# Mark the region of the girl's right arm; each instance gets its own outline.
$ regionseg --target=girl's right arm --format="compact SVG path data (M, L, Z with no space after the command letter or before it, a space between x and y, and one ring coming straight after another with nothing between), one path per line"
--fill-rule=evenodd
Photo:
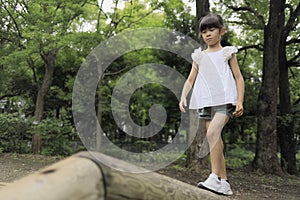
M187 102L186 98L194 83L198 72L198 65L194 62L193 61L192 68L188 77L184 85L182 92L181 99L179 105L179 109L180 107L181 112L186 112L185 107L187 106Z

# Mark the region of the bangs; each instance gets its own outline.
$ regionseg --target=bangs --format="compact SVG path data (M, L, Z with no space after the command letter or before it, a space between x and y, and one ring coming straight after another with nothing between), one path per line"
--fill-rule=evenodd
M204 30L208 28L219 28L219 29L223 27L223 22L222 17L220 20L217 16L211 15L207 15L209 16L206 16L201 20L199 28L200 32L202 32Z

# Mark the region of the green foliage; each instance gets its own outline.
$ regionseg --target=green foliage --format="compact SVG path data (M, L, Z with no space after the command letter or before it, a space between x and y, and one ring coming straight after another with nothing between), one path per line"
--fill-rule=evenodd
M31 139L30 135L28 131L30 127L30 121L27 119L23 117L18 113L12 113L14 114L7 113L4 113L0 114L0 140L1 152L6 152L29 153L31 149L30 148L30 143Z
M41 134L42 144L42 150L41 154L45 155L54 156L54 155L67 156L79 150L83 146L78 145L80 141L79 137L78 137L77 133L70 122L66 120L62 120L54 118L47 118L39 123L38 125L33 125L29 132L32 134L38 133Z
M230 168L241 168L247 165L254 159L254 155L255 155L253 151L246 150L244 147L236 144L234 144L232 148L232 149L229 150L226 155L226 165Z
M157 146L156 142L150 141L140 140L136 140L134 144L137 149L138 149L138 152L147 152L154 151Z
M56 155L67 156L83 148L79 138L72 125L68 120L62 120L54 118L47 118L37 125L32 124L33 120L32 118L26 118L18 113L2 113L0 116L0 140L1 152L29 153L31 153L31 148L32 134L36 133L40 133L42 137L42 155Z
M1 36L0 67L0 98L15 96L19 96L31 104L28 108L28 114L33 115L38 90L39 90L44 79L45 68L49 62L44 59L53 52L57 52L52 59L55 64L54 76L50 78L50 82L53 80L49 95L45 99L45 111L54 110L59 110L63 107L70 106L71 95L72 91L72 82L83 59L91 50L95 45L94 41L99 41L100 35L95 33L82 32L83 27L88 25L83 23L97 17L97 6L92 6L83 0L78 0L70 2L66 1L43 1L39 0L19 1L14 0L10 1L4 0L0 10L0 14L5 19L2 23ZM93 3L98 1L93 0L88 2Z
M194 16L190 14L191 10L191 8L186 5L182 0L170 0L160 1L156 0L151 2L154 5L156 5L162 9L164 13L165 17L164 16L165 26L194 38L196 38L197 33L195 33L195 29L197 21L195 17L196 16Z
M187 156L186 154L182 154L177 160L172 163L171 167L178 170L184 169L186 166L186 162Z
M125 30L146 27L166 27L196 38L196 17L190 14L191 9L181 0L143 0L126 1L124 8L114 9L105 13L99 11L96 0L88 1L80 0L72 1L28 0L30 1L4 0L0 10L1 21L0 80L0 90L1 104L6 108L0 116L0 152L8 152L29 153L31 149L31 137L33 133L40 133L42 137L42 154L49 155L68 155L83 148L71 122L72 118L71 108L72 90L77 71L85 58L96 45L110 37ZM128 144L121 144L130 151L130 144L137 152L143 152L159 148L160 144L169 136L174 136L180 119L180 113L178 109L178 101L170 91L158 84L148 84L136 90L132 96L129 107L131 116L135 123L145 127L150 121L148 110L153 104L160 103L167 111L168 116L166 125L159 134L149 140L137 140L132 137L124 136L115 123L111 111L110 105L112 91L121 76L135 67L147 63L158 63L167 65L187 77L190 69L190 64L171 53L152 49L143 49L124 55L113 62L106 71L96 98L101 100L99 104L101 121L101 126L109 138L116 142L125 139ZM263 39L262 23L254 16L259 13L266 24L268 17L268 1L236 1L222 0L217 2L214 11L223 14L227 27L226 40L232 45L238 46L241 50L237 55L240 67L245 80L245 113L243 118L232 119L224 131L224 140L229 146L234 143L255 143L257 127L256 122L258 93L262 79L262 57ZM55 62L55 70L51 87L45 99L44 120L37 126L32 125L32 119L26 116L33 116L37 91L43 79L45 65L41 55L55 48L59 49ZM296 134L300 135L299 78L300 73L299 68L291 67L289 72L292 102L296 102L293 107L294 115L278 118L284 124L294 120ZM227 158L228 166L233 168L245 166L253 157L254 153L244 149L243 144L238 144L228 151ZM290 42L287 49L287 59L296 62L299 51L299 43ZM233 11L227 6L248 6L252 7L254 12L238 11ZM286 15L286 20L298 2L289 0ZM289 35L289 41L298 39L300 29L295 28ZM145 74L150 79L158 75L150 70L136 76L137 81ZM184 155L175 162L176 166L184 166ZM162 160L175 157L172 153L158 157ZM256 48L242 49L253 44ZM131 38L133 46L136 38ZM11 115L5 112L18 112ZM140 157L131 158L138 161ZM299 153L297 157L299 166ZM110 152L114 153L113 147Z

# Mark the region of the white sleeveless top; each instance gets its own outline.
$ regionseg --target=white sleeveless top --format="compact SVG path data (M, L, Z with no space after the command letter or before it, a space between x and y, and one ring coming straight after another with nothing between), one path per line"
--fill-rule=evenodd
M198 66L198 73L194 85L189 107L191 109L200 109L204 107L216 106L218 105L231 104L235 105L237 101L237 93L236 84L231 70L228 62L232 55L237 52L237 48L232 46L227 46L218 51L214 52L205 52L201 50L201 48L196 49L191 55L194 62L196 62Z

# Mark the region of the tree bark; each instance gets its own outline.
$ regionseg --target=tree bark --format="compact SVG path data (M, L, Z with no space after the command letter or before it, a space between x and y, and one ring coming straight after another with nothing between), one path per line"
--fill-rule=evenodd
M52 165L38 172L23 178L13 183L1 188L0 193L1 198L7 200L23 200L24 198L32 200L64 200L68 199L77 200L99 200L110 199L108 200L149 199L196 200L200 199L203 200L222 200L224 197L177 180L154 172L147 172L143 169L126 162L95 152L82 152Z
M208 0L196 0L196 17L197 21L196 26L196 33L198 33L199 25L199 23L202 17L209 13L209 9L210 5Z
M45 98L49 90L52 83L55 65L55 61L57 53L58 53L58 49L54 49L46 53L41 53L41 56L44 62L45 69L44 78L42 84L38 89L38 91L35 108L35 112L34 114L35 120L34 124L37 124L42 120L44 108ZM36 132L33 136L32 141L32 152L36 154L41 152L41 134L40 132Z
M288 35L286 28L281 37L279 61L279 92L280 108L279 106L280 114L279 123L277 127L278 144L279 144L281 156L281 166L284 171L290 174L296 174L297 170L296 165L296 144L294 136L294 124L292 118L293 112L292 114L292 109L290 95L290 89L287 60L286 53L286 40Z
M191 144L191 145L187 151L187 155L186 164L187 168L197 171L195 172L200 172L202 168L207 168L208 166L208 161L207 156L202 158L199 157L201 148L201 145L206 135L206 131L205 124L200 122L201 123L195 123L195 121L193 120L198 120L200 119L190 119L191 123L190 125L190 129L197 129L197 135L194 137L191 135L187 136L190 138L194 138L194 141ZM199 22L201 18L209 12L209 1L207 0L196 0L196 17L197 21L196 26L196 32L199 37ZM205 43L200 38L200 44L202 49L206 49ZM190 118L194 116L195 116L192 112L191 110L190 112ZM194 124L200 124L198 125L200 126L196 127L195 128ZM192 130L188 132L193 132L193 130Z
M292 108L290 94L290 89L288 67L289 67L286 54L287 39L290 33L296 25L295 23L300 14L300 4L298 4L296 8L291 12L282 34L280 47L281 53L279 58L280 62L279 68L280 72L279 80L280 110L280 119L278 127L278 142L280 147L281 155L281 165L284 171L288 172L290 174L296 174L297 170L296 163L296 145L294 129L294 125Z
M197 37L200 38L200 44L202 49L205 49L207 46L203 40L201 39L199 31L199 25L201 18L210 12L209 6L210 8L209 0L196 0L196 17L197 21L196 24L196 28L195 32L197 33Z
M270 0L269 22L264 28L264 45L263 70L262 84L259 95L258 104L258 127L256 149L256 154L253 163L252 162L254 168L259 169L268 173L279 174L283 174L277 157L277 138L276 129L277 121L276 123L277 111L277 94L279 75L279 68L280 42L281 34L283 30L285 17L284 13L285 5L285 0Z
M208 151L209 153L209 148L207 148L203 142L205 140L206 134L206 129L205 125L204 120L200 120L197 118L198 119L189 120L191 121L190 128L195 130L196 129L198 130L197 131L193 141L192 140L191 145L189 148L187 152L186 167L198 173L202 171L203 169L207 169L209 166L208 157L204 155L203 152ZM189 134L189 138L193 138L192 135ZM193 120L197 120L199 122L197 122ZM200 153L201 150L202 153Z

